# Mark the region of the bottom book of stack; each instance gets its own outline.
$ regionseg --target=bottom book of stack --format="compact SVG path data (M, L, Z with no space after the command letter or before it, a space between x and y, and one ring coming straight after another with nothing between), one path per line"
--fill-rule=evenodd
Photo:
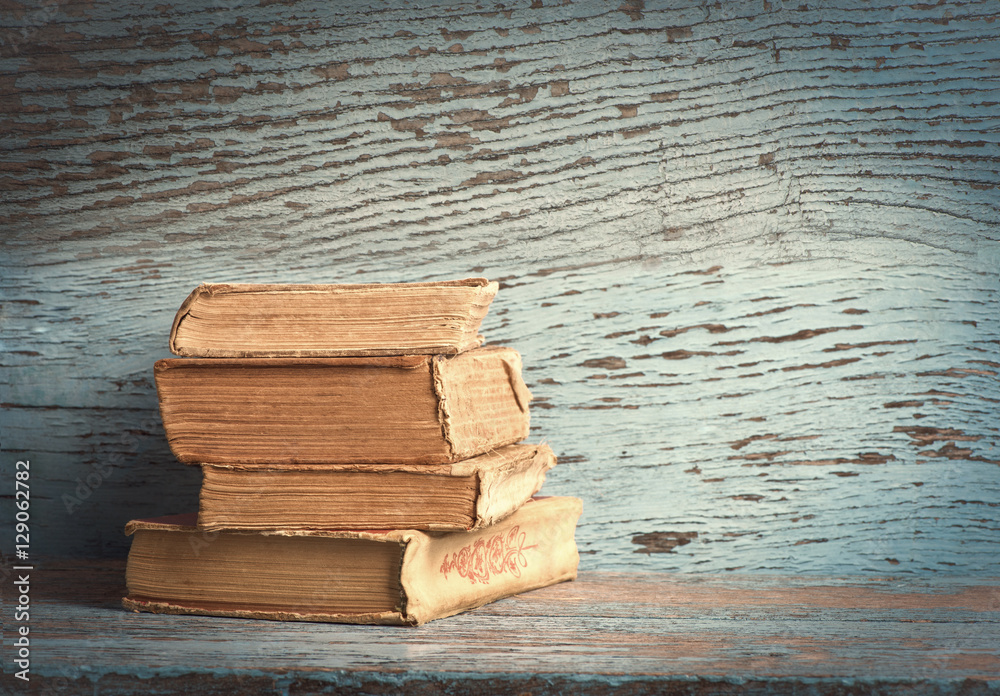
M464 611L502 598L575 578L579 557L573 536L583 503L573 497L535 497L497 524L469 532L288 530L214 532L197 528L197 514L135 520L126 525L126 534L134 535L126 572L128 595L122 603L129 610L163 613L285 620L378 624L417 625Z

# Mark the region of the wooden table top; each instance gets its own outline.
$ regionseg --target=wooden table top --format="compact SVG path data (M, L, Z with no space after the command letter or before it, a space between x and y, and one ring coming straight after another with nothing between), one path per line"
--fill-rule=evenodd
M1000 688L1000 581L929 578L586 573L576 581L532 592L417 628L294 623L128 613L119 606L124 589L123 559L92 561L53 560L33 566L30 589L32 653L29 685L12 677L6 666L2 684L14 693L301 694L332 693L719 693L997 693ZM5 605L11 606L11 578L4 582Z

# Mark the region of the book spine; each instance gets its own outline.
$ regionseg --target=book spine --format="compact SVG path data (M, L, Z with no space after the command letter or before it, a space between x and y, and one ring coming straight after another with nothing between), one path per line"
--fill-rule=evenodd
M473 532L436 535L414 534L405 549L401 571L401 584L406 598L402 613L410 623L417 624L452 615L499 599L575 578L579 557L574 537L576 522L581 512L581 502L574 498L551 498L540 502L531 501L501 523Z
M182 321L186 318L192 307L200 298L202 294L208 291L206 284L201 284L192 291L185 299L176 313L169 334L168 343L168 347L171 353L180 356L188 356L193 354L189 351L182 348L177 345L177 335Z
M506 445L521 441L528 436L530 419L529 404L532 397L522 378L520 353L512 349L499 347L480 349L448 357L436 356L432 361L434 391L438 399L438 413L444 438L451 452L453 461L474 457Z
M506 466L481 470L478 474L478 495L476 501L474 529L495 524L518 509L533 495L541 489L547 473L556 463L555 455L547 445L539 445L531 451L530 458L525 462L518 460L511 461Z

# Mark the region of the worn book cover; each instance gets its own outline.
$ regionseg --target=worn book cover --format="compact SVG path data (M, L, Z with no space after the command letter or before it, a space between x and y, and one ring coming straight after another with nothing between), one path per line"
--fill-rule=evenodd
M204 464L198 516L198 527L207 530L235 529L256 530L289 529L377 529L470 530L494 524L516 510L541 488L547 471L556 464L556 457L547 445L514 444L454 464L422 465L353 464L303 464L263 467Z
M575 578L579 558L573 534L583 503L571 497L534 498L500 523L471 532L433 533L414 530L376 531L342 531L208 532L197 528L195 515L131 521L125 529L134 538L127 563L125 609L158 613L195 614L262 619L415 625L470 609L501 598Z
M201 284L187 297L174 318L168 345L174 354L189 357L277 357L439 354L453 354L482 345L479 328L499 285L482 277L451 281L383 284Z
M449 356L354 357L350 358L177 358L157 361L154 368L161 415L169 445L179 461L194 464L235 464L261 466L336 463L404 464L450 464L523 440L528 434L530 393L521 376L521 356L511 348L487 346Z

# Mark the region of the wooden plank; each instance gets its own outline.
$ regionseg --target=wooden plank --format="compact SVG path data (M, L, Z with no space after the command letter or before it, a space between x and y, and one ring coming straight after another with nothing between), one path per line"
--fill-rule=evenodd
M33 570L31 635L38 635L31 671L33 689L88 686L96 694L181 692L212 693L244 681L263 693L327 693L364 684L366 689L415 693L470 689L471 683L482 693L501 693L515 686L536 693L618 693L644 693L644 688L707 691L724 685L747 693L990 693L1000 685L1000 587L995 581L940 580L647 573L585 573L577 581L526 594L415 629L311 624L134 614L119 608L124 570L120 561L47 563Z
M585 499L579 538L587 570L998 575L1000 306L998 26L993 3L844 2L835 7L750 2L516 4L506 7L305 2L245 5L98 1L6 9L0 69L0 179L3 449L0 476L8 481L17 457L35 463L33 517L39 554L124 555L127 519L193 509L200 478L172 460L159 424L151 372L179 303L199 281L402 281L484 274L505 284L483 329L489 339L521 350L534 394L533 437L550 443L562 460L544 490Z

